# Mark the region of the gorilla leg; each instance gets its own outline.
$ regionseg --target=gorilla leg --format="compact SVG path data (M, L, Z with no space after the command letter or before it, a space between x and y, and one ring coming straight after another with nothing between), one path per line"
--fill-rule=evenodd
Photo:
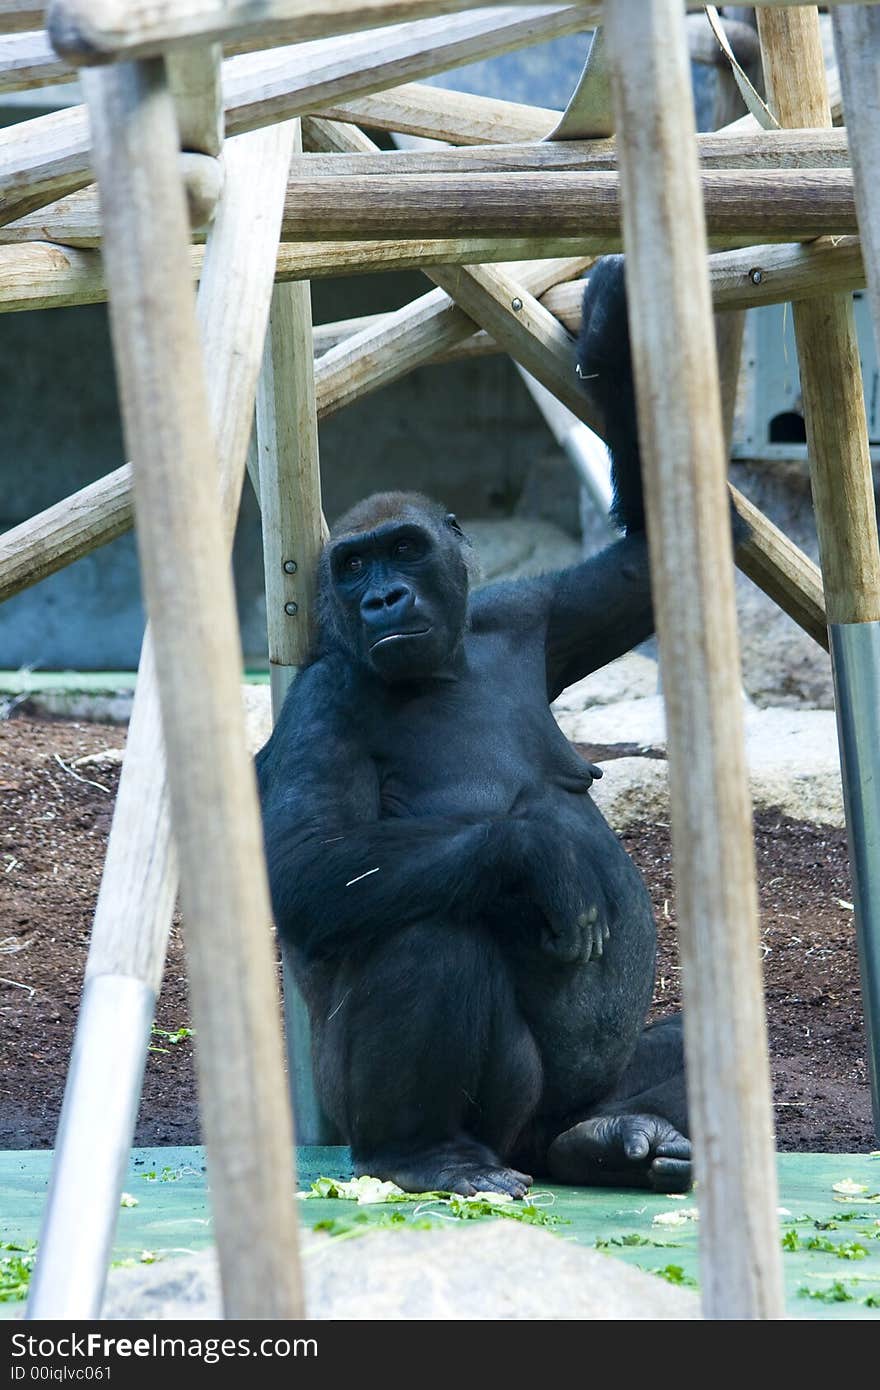
M504 1165L498 1155L507 1151L536 1107L541 1091L541 1067L535 1043L517 1010L505 963L489 937L444 923L424 923L398 932L365 960L349 966L338 976L325 1022L317 1030L318 1076L324 1102L350 1141L356 1170L396 1182L406 1190L499 1191L522 1197L531 1179Z
M612 1092L593 1106L581 1120L558 1135L548 1147L546 1162L548 1171L557 1181L577 1184L649 1187L659 1191L684 1191L691 1186L691 1148L689 1143L681 1015L673 1016L643 1030L632 1061Z

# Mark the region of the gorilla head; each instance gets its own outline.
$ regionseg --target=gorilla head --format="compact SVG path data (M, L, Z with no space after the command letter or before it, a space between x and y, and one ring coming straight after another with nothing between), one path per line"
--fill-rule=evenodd
M453 514L418 493L379 493L358 504L336 523L322 555L320 571L320 621L324 645L335 638L352 658L388 682L416 680L440 673L456 653L464 633L472 552Z

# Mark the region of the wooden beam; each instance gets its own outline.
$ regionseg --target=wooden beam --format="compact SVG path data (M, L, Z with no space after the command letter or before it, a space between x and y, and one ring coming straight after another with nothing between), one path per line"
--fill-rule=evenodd
M43 20L45 13L45 5L35 5L24 0L0 0L0 34L9 34L38 29L42 27Z
M398 378L421 363L474 335L474 323L439 290L392 314L371 317L367 323L359 324L356 338L349 334L336 352L327 352L314 364L319 417L325 418L352 401ZM131 465L127 464L0 536L0 601L7 599L125 532L133 525ZM582 258L561 262L546 261L516 268L519 282L540 292L562 275L579 273L585 263ZM227 159L235 158L237 170L245 160L258 160L252 145L240 149L234 141L227 149ZM261 302L256 290L246 285L238 290L245 299L254 298L256 312ZM212 389L212 413L224 412L224 397ZM226 336L237 342L244 330L232 324ZM235 384L229 388L232 401L237 400L244 388ZM247 354L240 347L235 358L247 362ZM211 330L210 339L222 341L218 330ZM208 253L212 264L211 248L218 233L215 227ZM251 253L259 260L259 243ZM205 300L204 286L198 304ZM228 411L220 417L228 423Z
M736 565L810 636L825 650L830 649L821 572L818 566L778 528L739 490L729 485L737 512L750 528L749 539L737 548Z
M536 141L434 149L401 149L370 154L312 153L293 158L290 178L296 182L323 178L447 174L469 176L475 173L495 174L533 172L615 172L617 168L616 143L613 139ZM711 132L697 136L697 149L703 167L721 170L849 168L850 161L846 132L843 128L818 131L759 131L737 136Z
M542 232L557 236L616 237L620 222L620 182L617 173L530 173L483 173L324 178L314 181L290 180L283 235L290 240L361 240L365 235L378 238L542 236ZM709 233L727 238L787 241L823 235L850 235L858 231L851 174L848 170L765 170L702 172L702 188Z
M830 290L850 292L864 287L866 279L859 238L823 239L812 242L748 247L709 256L709 273L713 304L715 310L736 310L821 296ZM582 291L578 284L560 283L542 297L542 301L573 335L580 331Z
M268 923L271 917L253 768L247 753L240 696L241 657L188 259L188 230L177 164L178 138L172 99L161 60L84 74L106 225L104 255L111 291L111 321L125 432L135 461L139 548L146 601L152 624L172 813L187 937L191 1005L196 1029L201 1103L225 1306L231 1318L297 1317L303 1315L295 1212L291 1201L292 1137L282 1059L280 1020ZM147 201L153 210L147 226L138 213Z
M76 69L60 60L52 47L47 34L41 30L12 34L0 34L0 93L6 93L71 81L76 77Z
M315 387L319 417L323 418L367 394L398 379L410 371L472 337L476 326L466 312L438 289L391 314L381 317L352 338L329 350L315 365ZM587 262L582 259L538 262L515 266L516 284L537 294L558 280L580 273Z
M367 96L327 103L322 108L322 115L335 120L360 126L446 141L454 145L474 145L510 141L543 140L557 124L560 112L413 82ZM310 117L304 121L304 144L309 149Z
M438 16L452 15L475 8L472 0L336 0L329 6L325 0L190 0L72 0L51 0L47 14L47 27L57 53L78 66L156 56L180 43L227 41L244 42L263 48ZM580 28L589 29L601 18L601 4L580 5Z
M219 155L222 147L225 121L220 76L222 53L220 44L207 44L170 52L167 58L169 80L174 97L181 149L215 157Z
M646 495L653 591L666 707L674 861L678 902L690 1122L697 1170L703 1307L708 1318L781 1318L784 1312L771 1097L759 948L757 899L744 733L724 445L694 130L689 65L679 0L615 0L606 6L606 26L612 61L623 201L629 311Z
M861 370L852 301L850 295L826 295L795 304L793 314L825 594L829 624L880 620L880 553ZM817 10L815 6L776 11L759 9L758 16L768 100L782 126L831 125Z
M101 233L99 199L96 185L90 185L43 206L44 190L4 203L0 194L0 244L36 240L51 240L63 244L90 246L99 245ZM186 152L180 155L180 167L186 194L190 226L194 233L203 238L212 219L223 181L223 170L218 160L206 154ZM41 204L36 211L21 213L22 206L26 207L30 201Z
M301 45L273 54L257 54L229 60L222 69L227 136L232 135L311 111L338 100L516 48L535 41L568 33L579 26L579 11L569 6L523 8L511 7L404 25L376 34L348 36L339 40ZM85 109L81 106L39 117L0 131L0 212L9 220L86 185L92 180L89 132Z

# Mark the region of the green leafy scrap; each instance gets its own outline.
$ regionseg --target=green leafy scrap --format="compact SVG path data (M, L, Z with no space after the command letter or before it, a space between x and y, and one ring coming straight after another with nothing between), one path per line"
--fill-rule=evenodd
M36 1243L32 1241L23 1243L0 1241L0 1261L0 1302L11 1302L20 1301L26 1298L35 1263Z
M674 1285L685 1287L698 1287L697 1279L686 1273L682 1266L674 1264L669 1264L665 1266L653 1268L650 1272Z
M466 1220L490 1217L501 1217L527 1224L551 1228L568 1221L547 1210L535 1200L516 1202L506 1194L483 1192L468 1197L449 1192L431 1191L415 1194L405 1192L393 1183L364 1175L352 1180L335 1179L322 1176L296 1195L302 1200L318 1198L354 1201L361 1207L403 1203L414 1204L416 1209L410 1214L400 1214L398 1221L384 1223L390 1226L416 1225L420 1218L433 1217L440 1219ZM324 1222L319 1222L313 1229L328 1230ZM343 1231L347 1231L353 1219L341 1218L346 1224Z
M185 1026L181 1026L176 1029L170 1030L162 1028L154 1023L151 1030L153 1036L172 1045L177 1045L195 1036L195 1030ZM152 1052L167 1053L169 1048L151 1044L148 1050Z

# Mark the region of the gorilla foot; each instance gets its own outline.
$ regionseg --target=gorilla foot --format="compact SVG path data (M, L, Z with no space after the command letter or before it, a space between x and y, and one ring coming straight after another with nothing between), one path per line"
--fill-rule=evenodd
M599 1185L649 1188L658 1192L685 1192L692 1185L691 1142L663 1118L648 1114L621 1114L595 1117L581 1122L559 1136L549 1148L548 1164L551 1175L556 1181L574 1185Z
M531 1176L500 1164L492 1151L477 1143L465 1143L461 1145L443 1144L409 1152L357 1155L355 1165L357 1174L367 1174L395 1183L405 1191L414 1192L440 1191L472 1196L479 1192L508 1195L514 1198L524 1198L533 1180Z

